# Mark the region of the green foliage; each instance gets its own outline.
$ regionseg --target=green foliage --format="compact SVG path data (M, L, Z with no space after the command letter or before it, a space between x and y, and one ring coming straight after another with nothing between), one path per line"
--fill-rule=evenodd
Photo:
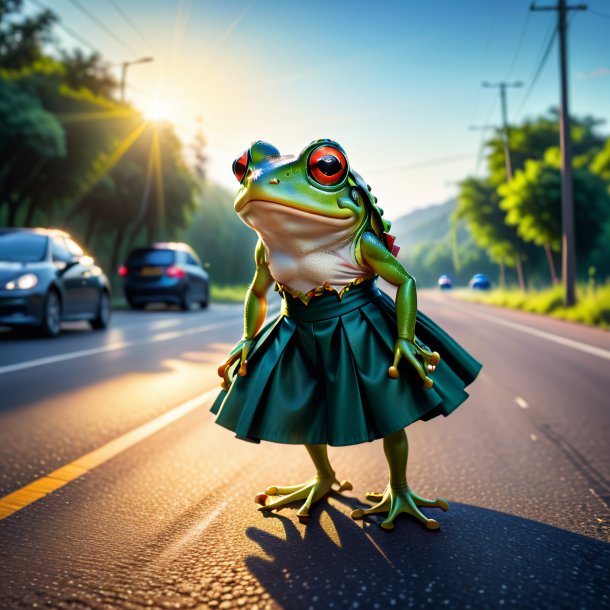
M65 80L66 84L74 91L79 91L83 90L103 98L111 98L113 94L117 91L118 83L114 77L110 74L100 55L96 53L88 55L78 48L69 53L64 51L61 54L61 61L65 68L66 75Z
M518 170L510 183L500 186L498 191L503 197L501 207L507 211L506 222L517 227L518 234L525 240L540 245L549 244L553 250L559 251L561 242L561 181L559 151L555 148L549 148L546 152L543 160L530 160L526 161L524 170ZM603 181L589 171L587 167L580 167L573 170L574 210L577 254L585 260L594 248L600 233L601 224L610 214L610 201Z
M528 119L518 126L511 126L509 132L509 145L513 175L519 170L524 168L527 160L534 159L543 159L547 149L558 146L560 137L559 130L559 119L557 111L552 109L545 115L536 118ZM603 138L596 133L596 129L602 121L589 116L582 118L572 117L570 122L573 152L575 158L586 155L591 158L603 146ZM503 133L498 130L495 135L486 143L490 151L487 157L489 176L492 183L496 187L506 182L506 171L504 154Z
M40 99L19 81L15 80L1 79L0 84L0 132L2 136L0 143L0 162L3 168L14 159L16 153L37 155L43 158L64 157L66 153L66 142L65 133L57 117L43 108Z
M237 303L244 304L246 294L249 284L240 284L220 285L213 282L211 285L210 297L213 302L222 303Z
M257 234L241 222L233 207L234 194L229 192L214 184L205 181L199 205L195 211L190 225L184 233L184 239L190 243L210 266L209 273L214 282L222 284L246 284L251 281L255 268L253 254L257 239Z
M12 69L19 69L29 65L42 57L41 48L43 44L52 40L51 27L56 20L55 16L51 11L46 10L34 16L22 16L23 0L0 0L0 67Z
M461 184L458 206L455 213L456 219L463 219L468 222L474 242L487 251L492 259L497 262L504 262L508 264L514 264L515 258L522 247L521 241L518 237L515 230L506 223L506 213L500 208L498 192L489 180L474 178L467 178Z

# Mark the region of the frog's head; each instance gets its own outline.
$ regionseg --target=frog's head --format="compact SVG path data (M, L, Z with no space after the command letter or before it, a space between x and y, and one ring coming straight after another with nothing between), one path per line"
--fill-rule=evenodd
M358 174L350 168L346 153L340 145L332 140L324 139L312 142L297 157L281 155L278 149L270 144L260 141L255 142L233 162L233 171L241 186L234 204L236 212L241 216L246 215L250 206L256 206L258 202L265 202L287 207L299 213L321 216L326 221L348 222L364 229L370 227L380 236L389 229L389 223L385 223L380 216L384 213L376 205L376 199L370 192L370 188Z

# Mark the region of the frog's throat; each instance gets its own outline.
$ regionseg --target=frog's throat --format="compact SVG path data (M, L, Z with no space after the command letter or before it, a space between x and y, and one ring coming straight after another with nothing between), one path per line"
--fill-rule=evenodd
M251 206L251 204L256 205L257 202L262 202L283 207L298 216L301 215L304 217L311 216L316 216L325 219L329 222L336 221L347 221L355 218L352 208L348 208L347 206L338 208L337 212L344 210L349 212L346 216L345 212L341 213L329 213L320 211L310 208L305 209L297 204L287 201L282 201L267 199L248 199L235 208L236 213L241 215L247 212L247 208Z

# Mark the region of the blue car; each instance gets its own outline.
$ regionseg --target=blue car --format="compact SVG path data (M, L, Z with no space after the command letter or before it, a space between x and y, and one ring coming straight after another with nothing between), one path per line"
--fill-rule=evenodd
M453 288L453 283L451 279L448 275L443 274L439 278L437 283L440 290L449 290Z
M28 229L0 228L0 325L15 327L26 326L37 327L44 336L54 337L60 334L61 321L87 320L94 329L105 329L109 324L111 312L110 297L111 291L109 282L102 270L66 232L50 229Z
M184 311L189 311L194 303L199 303L202 308L208 307L209 298L209 277L197 255L190 246L184 243L167 242L154 244L150 247L140 248L131 251L126 260L125 264L120 267L119 274L123 280L123 290L129 306L134 309L144 309L148 303L162 303L179 305Z
M474 290L487 290L491 289L491 283L488 277L484 274L480 273L481 274L476 274L470 279L469 284L470 288Z

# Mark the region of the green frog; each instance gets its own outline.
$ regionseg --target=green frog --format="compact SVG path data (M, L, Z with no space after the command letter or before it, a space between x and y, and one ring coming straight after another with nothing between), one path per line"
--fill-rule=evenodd
M421 507L449 508L446 499L429 500L418 496L407 484L408 441L404 428L411 422L449 413L465 399L464 387L474 379L480 365L417 309L416 283L395 256L397 250L382 211L365 180L350 167L346 152L337 142L326 139L313 141L296 156L282 155L276 147L261 141L255 142L234 161L233 171L240 186L234 205L237 215L260 236L254 252L256 270L245 300L243 337L219 368L223 390L212 408L218 423L236 432L239 438L256 442L262 440L305 445L317 472L309 481L295 485L273 485L257 496L261 511L271 511L299 501L298 520L307 522L312 504L331 492L352 489L350 482L338 480L327 455L327 445L350 445L382 438L390 476L384 492L366 494L373 506L352 511L354 520L375 513L387 514L380 527L390 530L398 514L410 514L430 529L439 529L439 522L422 514ZM274 283L284 300L280 316L263 328L267 311L267 292ZM450 360L463 363L455 371L441 365L438 351L427 345L441 348L449 340ZM397 287L395 303L376 288L375 277L380 277ZM438 366L443 392L435 392L432 376ZM416 337L416 328L425 334L425 342Z

